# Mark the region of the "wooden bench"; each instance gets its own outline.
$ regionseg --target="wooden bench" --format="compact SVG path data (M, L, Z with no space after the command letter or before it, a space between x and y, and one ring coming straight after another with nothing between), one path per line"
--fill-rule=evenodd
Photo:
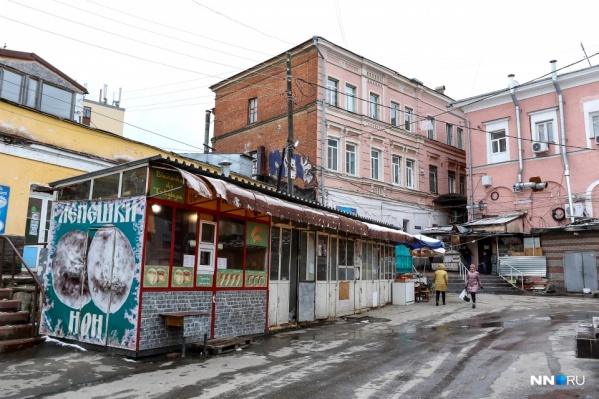
M193 311L184 311L182 312L168 312L159 314L164 318L164 324L169 327L175 327L183 329L182 338L182 357L185 357L186 344L185 323L186 318L202 316L207 316L211 315L207 312Z

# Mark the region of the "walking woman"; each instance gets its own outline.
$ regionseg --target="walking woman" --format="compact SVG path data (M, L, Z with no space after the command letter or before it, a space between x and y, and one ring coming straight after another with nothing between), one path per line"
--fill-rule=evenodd
M443 263L439 263L437 269L434 274L434 278L433 282L434 284L434 288L436 292L436 306L440 305L439 304L439 300L440 294L442 297L442 302L444 306L446 303L446 292L448 284L448 275L446 271L445 272L445 267Z
M465 288L467 292L471 295L472 303L472 308L476 308L476 294L479 288L483 289L479 273L476 269L476 264L470 264L470 270L467 274L466 279L466 284Z

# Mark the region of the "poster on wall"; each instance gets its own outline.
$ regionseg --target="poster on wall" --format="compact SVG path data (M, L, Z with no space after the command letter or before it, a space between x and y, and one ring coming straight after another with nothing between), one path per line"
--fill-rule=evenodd
M45 296L40 331L47 335L89 343L131 350L137 350L137 327L144 221L146 202L145 196L101 201L79 201L57 202L53 204L49 236L48 265L43 274Z
M9 200L10 192L10 187L6 186L0 185L0 234L4 234L5 232L6 221L7 217Z

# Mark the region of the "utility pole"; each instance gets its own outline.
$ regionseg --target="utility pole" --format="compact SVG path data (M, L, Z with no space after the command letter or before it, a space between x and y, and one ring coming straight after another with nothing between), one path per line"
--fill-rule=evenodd
M286 148L287 156L286 158L287 162L287 191L289 195L293 195L293 182L291 176L291 162L293 158L293 103L292 92L291 69L291 53L287 51L286 55L287 61L287 103L288 113L287 117L288 123L288 136ZM285 158L281 161L285 162Z

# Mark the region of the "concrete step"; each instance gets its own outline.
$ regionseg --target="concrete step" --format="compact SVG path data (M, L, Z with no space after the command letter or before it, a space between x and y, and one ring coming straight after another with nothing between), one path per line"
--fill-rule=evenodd
M0 353L4 353L16 351L23 349L29 348L39 344L45 341L46 337L44 336L39 336L32 338L23 338L8 340L0 341Z
M33 325L29 323L30 324L26 324L10 325L0 326L0 340L9 340L21 338L27 338L31 337L31 333L32 331Z
M21 301L20 300L16 300L4 299L5 300L0 300L0 312L15 312L19 310L21 305Z
M16 324L24 324L29 322L29 313L26 311L19 311L17 312L4 312L0 313L0 326Z

